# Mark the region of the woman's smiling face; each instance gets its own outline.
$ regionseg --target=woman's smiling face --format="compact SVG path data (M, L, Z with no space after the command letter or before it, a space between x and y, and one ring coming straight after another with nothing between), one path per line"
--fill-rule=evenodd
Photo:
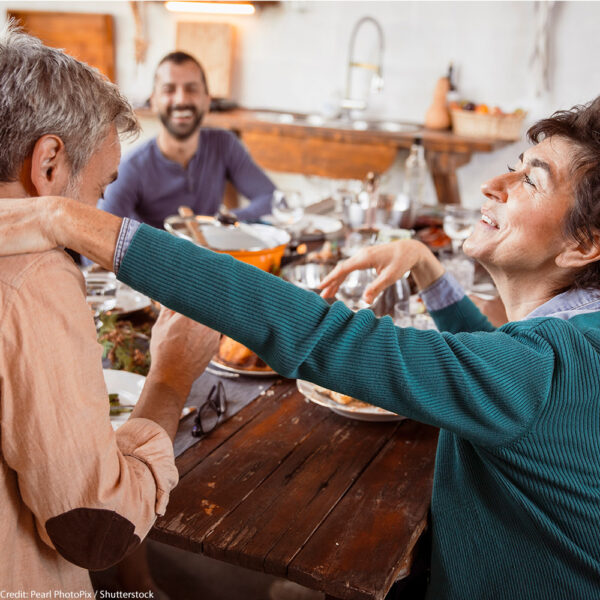
M563 231L563 223L574 202L574 191L570 169L574 151L573 144L565 139L555 136L544 140L523 153L514 169L492 179L482 186L482 191L487 198L481 210L482 218L463 246L465 253L481 262L484 266L510 274L540 273L540 275L549 273L556 269L555 259L566 247L569 242Z

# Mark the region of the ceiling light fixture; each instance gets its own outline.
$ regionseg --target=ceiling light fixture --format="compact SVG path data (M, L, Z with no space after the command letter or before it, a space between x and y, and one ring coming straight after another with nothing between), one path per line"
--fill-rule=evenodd
M255 8L252 4L244 2L205 2L169 1L165 3L166 9L172 12L199 13L208 14L247 15L254 14Z

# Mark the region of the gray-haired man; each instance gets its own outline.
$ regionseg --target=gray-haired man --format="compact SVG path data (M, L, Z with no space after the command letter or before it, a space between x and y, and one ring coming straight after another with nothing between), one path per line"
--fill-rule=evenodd
M152 343L153 364L144 391L131 418L114 434L109 420L106 390L101 369L101 355L81 273L63 250L0 258L0 315L2 320L0 342L0 519L3 543L0 552L0 587L3 592L64 592L93 593L87 570L101 569L117 562L137 546L166 506L170 491L178 480L171 446L180 413L192 383L216 350L217 334L168 312L161 316ZM0 33L0 198L65 193L92 205L116 176L120 156L119 133L134 133L139 129L128 102L96 71L8 25Z

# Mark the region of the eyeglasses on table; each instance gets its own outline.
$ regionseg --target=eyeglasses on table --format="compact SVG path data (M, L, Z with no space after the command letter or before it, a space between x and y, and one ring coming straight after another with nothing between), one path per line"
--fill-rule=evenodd
M213 385L209 393L205 402L199 406L191 433L195 437L202 437L214 430L219 423L223 414L226 412L226 394L223 384L220 380L218 383Z

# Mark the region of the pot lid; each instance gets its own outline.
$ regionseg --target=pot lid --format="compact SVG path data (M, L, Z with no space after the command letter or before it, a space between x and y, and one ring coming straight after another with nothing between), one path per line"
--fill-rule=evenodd
M224 225L212 220L208 223L206 218L195 219L208 248L223 252L242 251L255 252L271 249L288 243L292 237L285 231L269 225L239 223L235 225ZM187 225L188 217L173 216L165 219L165 228L176 236L194 241L190 235L190 231Z

